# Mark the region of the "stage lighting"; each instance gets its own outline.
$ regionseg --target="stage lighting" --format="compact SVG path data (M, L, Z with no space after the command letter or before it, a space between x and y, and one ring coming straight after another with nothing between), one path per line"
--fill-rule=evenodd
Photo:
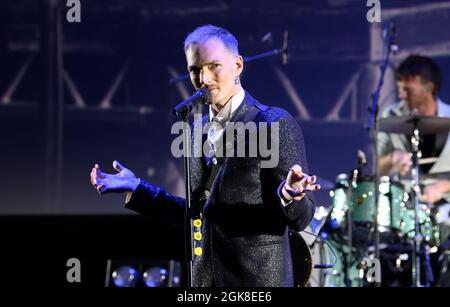
M181 265L179 262L172 260L113 260L109 259L107 262L105 287L180 287L181 285L182 270Z
M139 281L139 272L134 268L130 266L121 266L112 272L112 278L113 282L116 287L136 287Z
M168 271L164 268L160 267L152 267L148 269L143 273L143 278L144 284L148 287L163 287L167 286L168 281L169 277Z

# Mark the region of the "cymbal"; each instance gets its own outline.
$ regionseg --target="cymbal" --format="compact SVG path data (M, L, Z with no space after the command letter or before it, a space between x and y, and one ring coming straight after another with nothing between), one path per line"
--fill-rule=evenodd
M450 172L448 171L443 171L445 172L436 173L432 174L420 173L420 180L422 184L425 181L430 182L434 182L437 180L448 180L450 177Z
M419 165L423 165L435 163L439 158L437 157L431 157L427 158L420 158L419 161Z
M403 134L412 135L414 131L414 127L417 126L420 134L430 134L446 132L450 131L450 118L448 117L427 116L417 115L407 115L403 116L396 116L385 118L380 119L379 124L379 130L383 132L392 133L396 133Z

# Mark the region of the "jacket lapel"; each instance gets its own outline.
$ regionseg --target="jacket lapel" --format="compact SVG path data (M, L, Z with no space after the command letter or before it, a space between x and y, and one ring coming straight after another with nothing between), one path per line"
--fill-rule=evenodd
M244 124L254 119L258 112L248 112L253 108L255 108L255 99L246 92L245 96L243 101L234 114L230 120L230 122L243 122ZM231 160L232 161L231 157L224 157L222 162L219 167L221 167L217 173L211 186L210 192L210 196L207 200L204 207L206 208L209 204L214 198L216 194L220 179L226 171L229 166ZM226 130L223 135L226 136Z

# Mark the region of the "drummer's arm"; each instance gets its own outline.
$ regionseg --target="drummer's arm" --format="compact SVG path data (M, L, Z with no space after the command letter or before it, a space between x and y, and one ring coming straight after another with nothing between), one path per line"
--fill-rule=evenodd
M381 132L377 136L377 142L378 164L378 171L380 176L387 176L393 173L394 171L393 157L393 153L395 150L392 140L389 134Z
M387 154L379 157L379 163L378 168L380 177L381 176L387 176L391 173L392 173L393 164L392 161L392 152L391 154Z
M442 188L444 193L449 192L450 192L450 180L441 180Z
M407 174L410 169L412 164L410 154L407 152L400 150L396 150L391 153L379 156L379 172L380 176L388 176L394 173L398 172L403 176Z
M435 203L441 200L444 196L444 194L450 192L450 180L439 180L433 184L430 185L425 187L422 196L421 200L424 201L428 203Z

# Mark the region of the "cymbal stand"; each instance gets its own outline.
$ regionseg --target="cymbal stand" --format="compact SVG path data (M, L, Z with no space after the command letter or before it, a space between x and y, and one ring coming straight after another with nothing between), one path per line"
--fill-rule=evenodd
M413 166L412 171L413 195L414 214L414 218L415 232L413 240L412 263L412 286L420 287L422 286L421 281L420 253L421 244L423 240L423 236L420 232L419 218L420 202L419 204L421 193L419 183L419 160L420 156L419 145L419 131L417 127L417 120L414 123L414 130L413 134L411 138L412 150L412 162Z
M351 287L351 282L350 275L352 260L352 239L353 231L352 227L353 223L352 216L352 206L351 197L353 192L353 188L356 186L356 182L358 177L358 167L352 171L351 179L349 177L348 187L346 195L347 209L346 215L347 227L347 238L348 252L346 256L345 261L344 281L346 287Z
M348 188L346 194L347 210L346 214L347 234L347 238L348 252L345 259L344 277L346 287L351 287L351 281L350 274L352 262L353 234L352 204L351 199L354 187L356 187L358 178L362 173L362 167L367 163L365 154L362 150L358 150L358 155L357 164L356 168L352 170L351 175L348 181Z
M381 73L376 90L372 96L372 104L369 110L370 114L368 119L367 130L372 132L373 145L374 149L374 163L373 163L375 183L374 196L374 205L373 228L373 242L375 253L374 255L376 259L380 259L380 252L379 248L380 244L380 237L378 225L379 197L379 191L380 179L378 167L379 167L378 154L378 136L379 132L378 113L379 109L378 102L380 97L381 89L383 85L385 73L388 66L391 52L395 52L397 48L395 41L395 29L394 22L391 21L385 25L384 34L384 58L381 63L380 69ZM376 283L375 286L380 286L380 283Z

